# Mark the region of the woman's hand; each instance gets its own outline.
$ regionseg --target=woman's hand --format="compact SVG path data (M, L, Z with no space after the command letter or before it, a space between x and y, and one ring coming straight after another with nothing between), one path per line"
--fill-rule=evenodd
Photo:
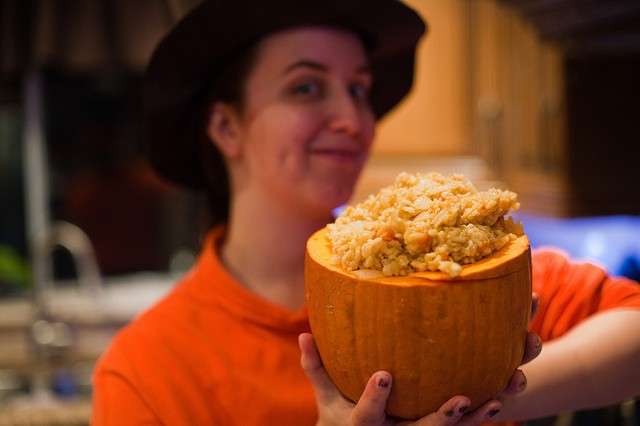
M319 414L318 426L405 425L425 426L456 425L469 426L479 424L490 419L500 411L502 405L499 400L492 400L470 413L465 413L472 402L466 396L456 396L447 401L436 411L414 422L406 421L397 421L385 414L386 403L392 386L392 376L386 371L378 371L371 376L357 405L343 397L330 379L323 366L311 334L305 332L299 336L299 344L301 352L301 365L314 388ZM508 386L500 396L518 393L526 387L526 380L522 372L518 369L512 377ZM536 357L539 352L539 339L535 334L529 334L523 364Z

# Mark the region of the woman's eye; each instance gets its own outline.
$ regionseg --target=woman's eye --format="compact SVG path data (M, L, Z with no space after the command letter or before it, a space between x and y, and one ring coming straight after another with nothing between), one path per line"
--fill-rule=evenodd
M306 82L304 83L296 84L291 91L294 95L305 97L312 97L320 95L322 92L322 87L320 83L316 82Z
M359 100L367 100L369 96L369 90L368 86L358 83L354 83L356 84L352 84L349 88L350 93L353 98Z

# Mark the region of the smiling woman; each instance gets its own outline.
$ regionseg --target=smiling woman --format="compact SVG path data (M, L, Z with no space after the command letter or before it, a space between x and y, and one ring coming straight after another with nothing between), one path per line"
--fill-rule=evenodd
M96 367L94 378L94 409L92 425L134 425L391 425L398 422L384 413L394 378L386 371L370 372L368 383L357 403L344 399L327 375L315 349L304 304L304 245L313 232L330 222L333 209L348 200L371 147L375 124L408 94L413 80L414 51L426 27L414 11L398 0L272 0L264 3L253 0L208 0L193 10L160 42L147 69L144 86L148 155L156 171L174 183L209 192L215 224L204 240L199 260L168 296L121 331ZM628 283L610 282L592 268L577 284L568 279L584 275L571 273L558 255L537 256L533 285L542 292L541 309L547 316L536 326L548 336L566 331L568 321L558 314L568 308L570 321L579 321L599 309L592 301L601 299L606 307L640 306L640 295ZM526 385L522 371L516 370L496 400L472 401L465 395L453 395L436 411L417 421L415 425L474 425L493 417ZM552 379L565 371L576 372L564 363L560 372L544 363L531 399L537 401L555 388ZM523 363L540 353L539 341L532 332L528 337ZM532 414L516 404L510 415ZM591 289L580 297L574 297L576 287ZM564 409L571 405L546 405L545 409ZM565 350L563 360L576 358ZM623 352L632 361L635 351ZM573 395L565 386L561 395ZM570 379L584 379L578 372ZM566 270L556 272L554 264Z
M150 162L166 179L208 192L217 225L208 236L196 266L169 296L121 332L96 369L93 424L317 424L319 411L348 422L355 406L344 399L339 411L314 398L314 388L301 366L297 336L309 330L306 310L303 305L304 245L310 234L331 220L332 209L348 200L367 157L373 139L375 122L405 96L411 87L415 46L425 27L414 11L394 0L356 1L346 0L301 2L292 0L264 2L243 1L207 1L186 16L158 46L147 72L145 89ZM364 398L356 414L384 410L384 387L373 386L374 394ZM462 396L445 406L442 413L467 402ZM477 414L482 417L495 403Z

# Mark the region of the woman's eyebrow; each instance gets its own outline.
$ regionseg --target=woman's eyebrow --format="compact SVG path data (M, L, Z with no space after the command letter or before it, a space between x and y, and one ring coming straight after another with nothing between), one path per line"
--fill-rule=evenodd
M321 63L310 60L300 60L291 64L284 70L283 74L286 74L298 68L309 68L320 71L324 72L328 72L328 67Z
M321 63L311 60L307 60L303 59L295 62L286 67L283 73L284 75L298 68L308 68L319 71L324 72L328 72L328 67ZM357 73L360 74L371 74L372 72L370 65L366 64L358 68Z

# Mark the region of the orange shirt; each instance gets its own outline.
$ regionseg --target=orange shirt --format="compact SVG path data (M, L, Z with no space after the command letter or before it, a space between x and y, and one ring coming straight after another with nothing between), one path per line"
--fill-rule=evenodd
M227 273L218 259L216 245L223 235L220 228L210 234L196 265L169 295L122 330L97 365L94 377L94 408L92 422L93 426L160 425L315 425L316 409L312 389L300 366L297 335L308 330L306 310L292 312L262 299L246 290ZM533 254L533 286L540 296L540 308L531 326L546 340L556 338L594 312L617 307L640 308L640 288L630 280L608 278L601 269L589 264L570 264L564 256L552 251L538 251Z

